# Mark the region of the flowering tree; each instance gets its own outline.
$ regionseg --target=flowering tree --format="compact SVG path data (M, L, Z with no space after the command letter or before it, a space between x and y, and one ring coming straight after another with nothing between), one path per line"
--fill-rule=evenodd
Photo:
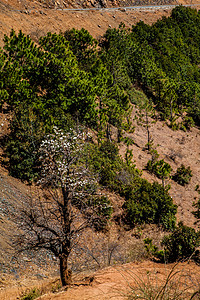
M44 196L41 200L40 197L32 198L23 206L19 215L18 223L23 231L18 236L17 243L21 250L33 250L46 249L51 251L59 260L61 281L63 286L70 284L71 280L71 271L68 267L68 258L79 234L87 227L93 227L97 228L106 222L108 217L111 212L111 208L108 201L97 192L97 183L86 167L84 161L84 153L86 134L80 130L76 131L72 130L68 133L64 134L61 130L54 128L54 133L47 135L45 140L41 143L40 149L42 168L42 173L41 178L38 183L43 187Z

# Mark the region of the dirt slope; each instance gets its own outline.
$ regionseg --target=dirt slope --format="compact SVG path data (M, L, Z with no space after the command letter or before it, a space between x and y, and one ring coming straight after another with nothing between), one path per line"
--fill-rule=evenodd
M68 299L73 300L86 300L90 299L101 300L107 300L112 299L119 300L126 299L132 287L141 286L141 288L145 282L150 287L155 287L155 289L163 285L169 273L173 266L171 265L166 266L161 264L157 264L150 262L144 262L138 265L131 263L123 266L111 267L99 271L94 274L92 283L88 286L80 285L80 286L71 288L65 292L62 292L56 295L52 294L49 294L40 298L46 300L64 300ZM192 263L188 265L184 264L178 266L174 269L180 274L170 282L175 286L168 290L168 295L170 292L175 293L176 288L179 293L187 286L189 290L185 295L183 299L188 299L192 292L198 290L200 281L199 267ZM139 295L140 291L137 290L136 294Z
M163 159L170 164L173 170L172 175L180 165L183 164L187 167L190 165L193 175L189 184L183 187L172 180L165 181L165 184L171 184L170 194L178 206L178 212L177 217L178 221L182 221L189 226L193 226L195 219L191 212L194 210L193 204L194 200L199 198L199 195L195 188L199 183L200 173L200 132L198 128L193 128L189 131L185 132L181 130L175 131L171 130L167 125L160 121L155 122L157 123L151 125L150 131L153 141L153 147L159 152L159 159ZM156 181L160 183L159 179L145 171L145 167L148 161L152 157L144 149L147 142L147 133L145 127L139 126L135 123L135 133L131 135L135 143L136 144L129 148L133 150L133 158L137 167L141 170L143 170L143 177L151 182ZM125 151L125 146L121 146L120 152L122 156ZM134 112L133 117L134 119Z
M32 281L29 282L29 287L36 287L43 291L43 296L39 297L38 300L93 300L107 300L111 299L120 300L127 299L127 297L131 292L133 287L135 291L135 295L141 295L143 289L148 286L149 290L154 291L158 293L165 284L170 272L172 272L172 276L165 292L172 297L167 299L181 299L186 300L190 299L194 292L198 291L200 287L200 267L191 262L189 264L185 263L177 265L166 265L145 261L139 264L131 263L122 266L108 267L91 274L80 274L74 277L74 284L66 291L62 289L56 293L51 291L56 288L57 280L46 280L34 282ZM19 296L28 292L25 287L25 281L20 286L19 284L7 289L0 291L0 300L13 300L20 299ZM198 300L200 295L198 294L191 299ZM180 294L182 298L173 298L173 296L177 295ZM146 295L148 295L148 290L146 289ZM148 299L146 298L138 298L141 299Z
M83 27L89 31L93 36L97 38L105 33L106 29L109 27L118 27L121 22L124 22L127 27L131 27L134 23L135 25L140 19L147 23L152 23L162 16L166 16L170 14L170 10L166 9L149 9L144 11L142 10L128 10L124 11L120 10L114 11L78 11L74 12L52 9L48 9L41 3L37 1L5 0L0 0L0 44L1 48L4 45L2 41L4 34L9 34L12 28L17 31L22 29L24 33L29 34L36 40L42 35L43 35L50 31L53 32L57 32L64 31L73 27L80 29ZM179 0L181 1L176 3L187 3L188 0ZM195 3L200 3L200 1L196 0ZM69 4L68 7L72 7Z

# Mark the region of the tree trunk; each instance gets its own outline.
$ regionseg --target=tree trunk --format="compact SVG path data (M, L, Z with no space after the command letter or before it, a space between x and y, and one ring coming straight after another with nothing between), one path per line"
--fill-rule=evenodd
M60 262L60 275L62 286L66 286L71 284L72 280L72 272L69 268L68 270L68 261L69 253L67 254L63 253L59 256Z
M164 189L165 186L164 177L162 177L162 185Z
M120 143L122 139L122 131L121 127L118 127L117 135L117 139L118 143Z
M147 136L147 140L148 140L147 145L147 149L149 152L150 148L150 135L149 126L149 122L147 110L146 111L146 122Z
M110 129L110 125L108 122L106 132L107 141L108 139L111 143L111 134Z

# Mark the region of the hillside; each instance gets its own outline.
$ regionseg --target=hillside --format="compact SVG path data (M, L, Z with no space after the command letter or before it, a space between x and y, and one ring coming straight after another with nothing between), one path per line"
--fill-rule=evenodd
M70 264L75 274L74 281L77 281L77 286L56 296L49 294L40 299L64 299L71 297L70 299L88 299L93 296L97 299L108 299L112 296L116 299L124 298L112 292L117 284L121 294L129 281L136 283L132 277L126 278L127 270L142 277L149 271L161 275L161 281L167 272L163 265L154 264L148 261L138 265L137 261L142 261L147 258L143 242L144 238L152 238L157 246L165 233L154 224L140 225L130 229L121 225L122 206L124 202L124 198L110 190L109 187L104 187L104 193L111 201L114 212L109 225L109 229L105 236L102 232L96 235L87 230L81 241L82 248L76 248L70 259ZM162 16L169 16L170 10L166 9L101 11L64 11L55 9L55 3L31 2L20 2L8 1L0 3L0 29L1 47L2 43L3 34L9 34L11 29L17 30L22 29L25 34L29 34L32 39L38 43L39 38L49 31L56 32L64 31L73 27L79 29L83 27L89 31L93 37L98 38L104 34L107 28L115 28L123 21L128 28L142 20L148 24L152 24ZM55 278L58 274L57 259L48 253L42 252L35 257L33 253L15 257L15 250L11 245L12 235L17 233L15 227L10 219L9 211L15 212L16 207L32 194L37 192L34 188L8 175L8 171L1 165L0 170L0 246L1 250L0 265L2 271L0 276L0 299L14 299L27 287L44 284L46 291L50 293L55 282ZM199 185L200 167L199 151L200 147L200 132L197 125L187 130L172 130L169 125L169 121L150 116L149 121L149 128L154 148L159 152L159 159L163 159L173 168L172 175L183 163L186 167L190 166L193 175L189 184L185 186L180 185L171 179L167 179L164 183L172 185L169 193L178 207L177 222L181 221L186 225L198 229L198 225L194 225L195 219L192 213L194 209L193 202L199 198L199 191L197 187ZM147 138L147 132L145 126L138 125L135 119L137 115L135 105L131 104L133 109L130 116L136 131L129 133L125 133L125 137L131 138L134 142L129 148L133 155L132 160L138 169L142 171L142 177L152 183L156 182L163 183L160 179L146 171L147 162L151 159L151 154L146 150ZM2 164L8 159L2 156L4 140L9 132L9 124L12 115L4 108L0 116L1 160ZM188 281L195 283L190 295L199 288L199 278L193 273L199 271L199 267L192 263L187 266L183 265L185 276L189 277ZM120 267L120 271L110 267L102 271L93 272L110 264L122 264L130 261L137 262L125 265L124 283L118 273L123 273L123 267ZM58 9L62 4L66 7L99 7L98 3L61 3L57 2ZM125 162L127 147L122 141L119 145L119 153ZM111 125L112 138L117 141L117 131L115 126ZM105 3L100 6L122 5L122 3ZM93 131L93 137L95 141L97 131ZM177 121L182 121L185 111ZM8 287L13 284L13 290ZM136 83L135 87L141 90ZM53 282L50 276L54 277Z
M121 22L124 22L127 27L131 27L133 23L136 24L140 19L147 23L151 24L162 16L169 16L170 10L166 9L148 9L144 11L138 10L128 10L124 12L120 10L112 11L65 11L53 9L48 9L41 3L37 1L31 2L33 1L15 1L11 0L7 1L2 0L0 4L0 46L3 45L2 41L4 34L9 34L11 29L19 30L22 29L24 33L31 35L32 38L37 41L39 37L49 32L57 32L64 31L73 27L77 29L85 28L96 38L104 34L109 25L113 28L118 27ZM65 7L81 7L81 5L68 5ZM181 4L187 3L187 1L177 1ZM198 0L194 2L198 4Z
M90 251L96 251L96 256L101 262L101 268L107 264L107 252L102 253L102 249L112 246L114 240L119 239L115 246L116 247L112 255L112 260L121 263L125 261L134 260L136 264L125 265L120 271L111 268L95 273L95 280L92 286L85 286L85 277L92 276L93 272L92 270L98 268L95 261L89 256L83 254L79 259L72 257L75 270L75 274L80 272L82 267L85 271L79 275L75 275L74 280L77 284L66 293L62 293L57 295L49 294L43 299L66 299L70 294L70 299L88 299L95 296L96 299L108 299L113 296L117 299L125 299L120 295L126 286L127 281L135 284L135 276L142 278L141 272L145 273L148 269L153 275L152 281L157 280L157 274L155 279L155 273L164 276L160 279L163 283L167 272L162 265L157 264L153 265L148 261L142 264L137 262L143 260L145 256L143 245L143 239L147 237L153 238L153 241L158 244L164 233L153 226L146 226L140 234L140 228L127 231L114 227L110 227L112 234L97 240L91 236L92 240ZM13 234L13 224L9 220L9 215L5 214L5 204L11 206L15 207L17 202L30 194L30 188L19 181L9 176L6 170L1 167L0 196L1 202L0 209L4 211L1 215L0 228L1 264L1 282L2 294L1 299L17 299L14 297L31 286L38 287L44 291L49 292L55 284L55 276L58 276L57 262L43 252L36 256L24 255L19 257L15 257L15 250L10 247L10 240ZM167 182L171 184L170 194L178 206L177 220L182 221L187 225L193 227L195 219L191 212L195 209L191 206L195 197L198 198L198 192L195 192L195 187L199 182L199 175L200 170L199 165L199 153L200 141L199 130L194 128L189 132L172 131L169 127L160 121L152 125L151 132L155 143L160 154L160 158L164 158L175 169L183 163L191 167L193 174L191 182L186 188L175 183L171 180ZM133 150L135 163L138 168L142 170L151 156L143 150L146 143L146 130L142 127L136 127L136 131L132 136L136 145L130 146ZM186 267L179 265L183 270L180 274L188 274L189 281L194 283L195 290L199 283L197 276L200 267L192 265L187 267L190 268L186 271ZM123 204L123 200L119 196L106 192L111 200L118 216L119 213L119 203ZM150 175L147 171L143 170L143 178L147 179L151 182L159 180L154 176ZM82 248L84 244L87 248L88 237L83 236ZM119 151L124 157L125 150L123 144ZM86 270L90 264L91 271ZM123 278L120 272L124 272ZM169 265L168 270L173 267ZM129 272L123 270L128 268ZM78 267L76 271L76 264Z

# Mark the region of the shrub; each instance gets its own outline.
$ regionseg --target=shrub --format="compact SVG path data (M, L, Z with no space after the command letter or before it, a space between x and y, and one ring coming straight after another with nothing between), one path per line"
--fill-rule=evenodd
M181 129L185 131L190 130L193 126L194 128L195 123L192 117L188 116L185 116L185 117L182 123L181 124L180 130Z
M192 213L195 217L197 219L196 224L200 219L200 197L196 203L193 203L193 205L196 209L197 210L192 212Z
M162 250L158 250L158 247L152 243L152 239L148 238L146 238L145 240L144 238L145 249L147 253L148 256L151 257L153 256L154 257L160 260L160 261L164 261L164 251Z
M155 161L149 160L146 167L148 171L156 175L157 177L162 179L164 185L164 179L168 178L172 170L171 166L162 159L163 160Z
M97 215L101 217L102 218L96 218L96 220L94 220L94 227L96 231L100 231L105 229L108 221L111 217L112 213L112 206L110 200L105 196L100 197L102 198L95 198L91 201L90 205L95 209L98 209L97 214Z
M161 225L166 229L172 230L175 226L176 219L175 215L177 211L177 206L173 204L173 201L168 192L168 189L162 187L160 184L156 183L151 184L147 181L143 180L140 184L132 193L130 198L124 203L123 208L125 212L125 220L130 226L134 226L136 224L149 223L153 223Z
M164 237L161 244L164 246L165 260L168 262L176 262L174 261L185 259L189 257L193 254L194 254L196 249L200 244L200 232L196 232L193 228L186 226L181 222L180 222L177 227L173 232L173 233L169 235Z
M187 169L183 164L178 168L177 169L177 170L173 177L172 177L174 181L175 181L179 184L183 186L189 183L190 180L192 176L192 172L189 166Z

